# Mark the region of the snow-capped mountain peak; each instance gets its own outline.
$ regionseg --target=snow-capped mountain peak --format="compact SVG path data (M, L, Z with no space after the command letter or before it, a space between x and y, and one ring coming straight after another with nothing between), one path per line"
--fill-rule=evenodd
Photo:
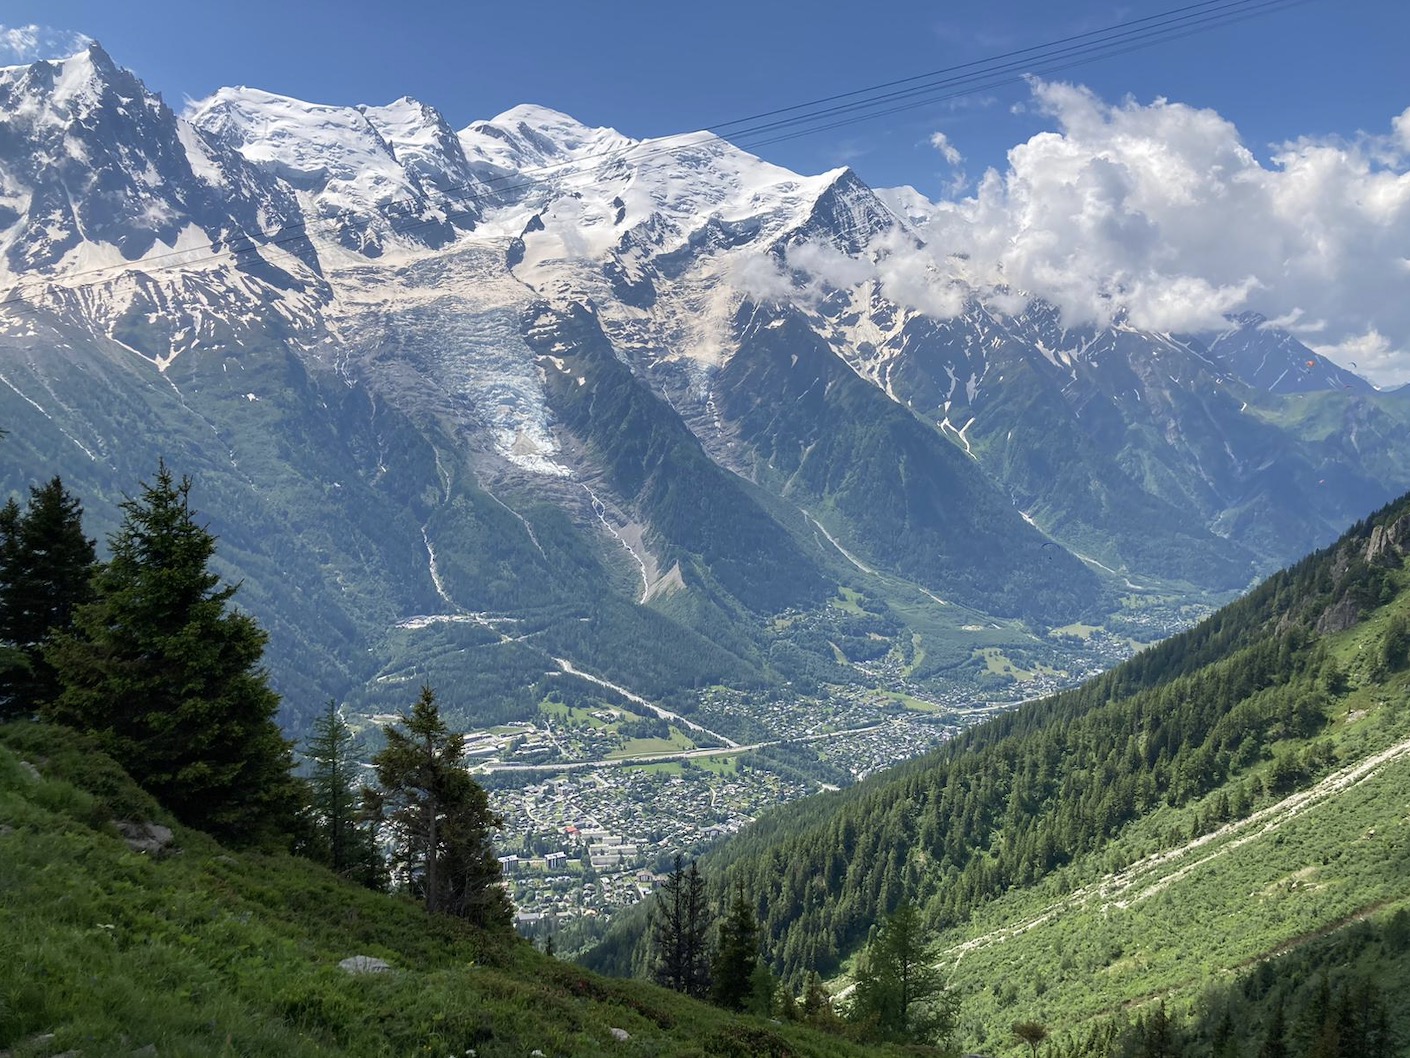
M409 203L421 194L367 115L357 108L314 104L252 88L222 88L208 99L192 104L186 115L189 122L218 143L236 151L249 162L299 188L320 195L329 206L355 210L384 207L394 202Z
M358 108L392 151L395 160L421 181L425 187L452 194L470 191L477 183L457 135L440 113L430 106L408 96L385 106L362 106Z

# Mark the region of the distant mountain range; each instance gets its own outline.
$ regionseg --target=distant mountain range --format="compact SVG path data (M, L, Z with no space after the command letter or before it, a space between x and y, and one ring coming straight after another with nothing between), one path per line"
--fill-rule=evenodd
M59 474L87 503L95 533L114 527L114 505L161 457L197 481L192 497L220 536L222 569L272 636L271 665L295 725L331 694L371 711L403 703L427 679L468 722L515 716L564 660L652 696L682 699L709 683L759 689L850 671L836 644L798 641L777 614L823 612L844 583L896 606L894 639L915 680L966 678L964 630L999 625L1046 651L1048 630L1109 616L1137 593L1147 600L1223 599L1410 486L1410 394L1380 392L1255 315L1201 336L1065 326L1055 308L1015 293L987 299L913 266L927 203L909 191L873 192L848 169L800 177L703 133L642 142L529 105L454 132L432 107L406 98L384 107L324 107L245 88L224 89L178 115L95 45L71 58L0 70L0 416L0 490Z

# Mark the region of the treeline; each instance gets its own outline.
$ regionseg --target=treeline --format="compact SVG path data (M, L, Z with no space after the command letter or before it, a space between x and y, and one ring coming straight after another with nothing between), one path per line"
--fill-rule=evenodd
M644 971L659 984L734 1011L801 1022L861 1042L949 1047L958 1025L959 998L944 987L920 915L914 905L904 904L872 930L868 944L856 962L850 998L835 1001L815 971L805 977L800 994L777 978L761 955L759 905L737 886L722 899L718 914L712 909L704 876L694 860L687 867L679 855L658 890L650 910L649 944Z
M1374 528L1392 525L1410 510L1404 499L1353 529L1340 544L1294 566L1191 631L1160 645L1098 679L968 731L945 748L839 794L810 799L765 817L708 860L724 882L758 894L765 947L786 978L797 980L811 968L830 974L864 940L871 924L909 900L918 903L936 929L963 922L975 907L1014 886L1029 885L1088 852L1101 848L1127 824L1160 805L1184 805L1227 783L1230 791L1195 822L1199 831L1246 813L1259 798L1289 791L1335 762L1330 744L1312 741L1325 723L1329 706L1346 690L1346 675L1317 642L1317 627L1333 613L1347 620L1394 596L1400 557L1394 551L1369 559L1367 543ZM1407 635L1393 621L1372 661L1384 670L1405 665Z
M382 728L385 747L372 758L377 784L361 784L353 735L331 701L305 750L308 778L295 776L293 748L274 722L280 703L260 663L267 637L252 618L229 605L237 590L210 571L216 539L198 523L189 501L190 479L177 479L162 462L153 482L122 504L122 525L109 539L110 558L99 563L93 541L82 534L82 506L56 478L32 489L25 509L12 498L0 512L0 722L36 719L86 733L179 820L234 845L289 848L374 888L394 886L419 898L429 911L455 915L487 929L507 929L511 912L490 841L501 822L463 766L463 737L449 732L428 686L399 722Z

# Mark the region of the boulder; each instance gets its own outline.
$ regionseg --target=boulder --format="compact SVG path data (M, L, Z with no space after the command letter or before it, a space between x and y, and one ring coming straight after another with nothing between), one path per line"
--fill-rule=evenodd
M115 825L123 839L131 851L144 855L161 856L168 852L174 837L170 828L149 822L118 821Z
M389 972L392 968L389 963L379 958L363 955L356 955L341 960L337 966L345 972L354 975Z

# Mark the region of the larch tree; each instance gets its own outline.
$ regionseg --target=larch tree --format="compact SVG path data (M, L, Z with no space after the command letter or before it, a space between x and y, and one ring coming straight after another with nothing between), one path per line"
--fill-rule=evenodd
M43 486L31 486L28 504L23 511L13 498L0 511L0 643L9 648L10 666L0 666L0 719L33 714L56 698L60 689L56 672L43 656L43 646L51 635L68 630L78 607L92 598L94 573L97 569L94 541L83 534L81 503L64 489L61 479L56 477Z
M111 558L95 578L95 597L75 610L71 629L51 637L43 657L56 671L62 690L43 711L44 718L91 731L136 780L186 823L226 840L248 843L290 832L299 800L290 750L274 719L280 702L260 664L267 635L251 617L228 606L237 587L223 586L208 566L215 550L215 537L197 521L189 503L190 478L177 481L162 462L153 484L143 484L141 496L123 502L124 522L109 541Z
M867 1033L881 1040L935 1044L949 1040L958 1022L958 998L945 989L925 937L920 913L913 904L904 903L879 927L859 962L850 1016Z
M510 923L510 902L501 884L501 869L492 847L492 833L504 821L490 809L486 793L464 769L463 736L451 732L441 717L432 688L424 685L416 703L399 724L383 727L387 745L373 759L380 789L369 799L378 805L391 838L392 866L403 886L422 900L428 911L464 918L484 928L503 928Z

